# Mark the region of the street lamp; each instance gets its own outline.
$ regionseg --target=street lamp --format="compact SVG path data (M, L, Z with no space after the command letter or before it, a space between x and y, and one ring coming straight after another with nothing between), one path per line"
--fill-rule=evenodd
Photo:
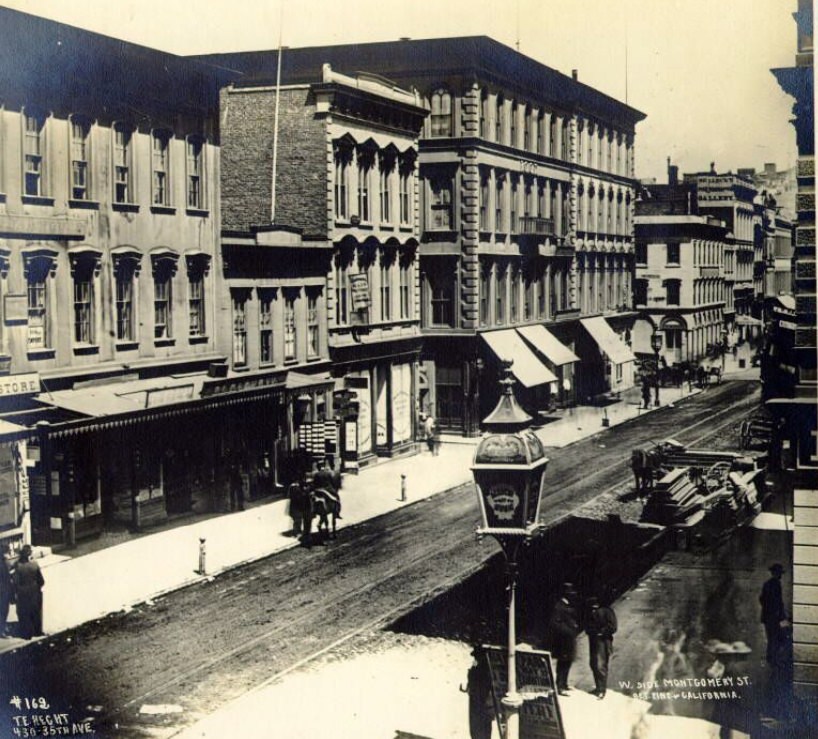
M472 470L482 518L481 525L477 530L478 535L488 534L494 536L500 545L506 558L509 587L508 624L508 663L507 692L502 701L506 713L507 739L517 739L519 735L519 713L523 700L517 691L516 660L516 621L515 600L519 549L521 545L527 543L538 528L544 475L548 462L541 442L529 427L532 419L518 404L513 391L514 381L511 376L511 362L504 362L505 377L500 381L502 393L496 407L483 421L484 433L475 451Z
M659 353L662 346L662 336L658 329L653 332L651 336L651 346L654 352L655 358L655 397L654 406L659 408Z

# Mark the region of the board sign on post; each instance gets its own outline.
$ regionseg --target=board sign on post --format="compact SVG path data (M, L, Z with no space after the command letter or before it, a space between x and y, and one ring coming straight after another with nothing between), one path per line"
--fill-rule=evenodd
M516 665L518 692L523 701L519 714L519 731L520 739L566 739L560 712L549 652L534 649L524 645L518 645L516 652ZM506 739L505 717L503 713L501 700L507 693L508 656L506 648L495 646L485 646L485 652L489 663L495 707L501 739Z

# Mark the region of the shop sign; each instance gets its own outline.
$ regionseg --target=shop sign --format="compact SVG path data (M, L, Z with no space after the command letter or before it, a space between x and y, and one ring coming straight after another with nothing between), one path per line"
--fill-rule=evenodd
M561 718L549 653L520 646L516 651L516 667L518 691L523 701L519 714L519 735L521 739L565 739L565 733ZM490 646L486 651L491 676L492 690L501 736L505 739L506 733L505 717L501 701L507 690L508 661L506 648Z
M200 393L201 397L208 397L221 394L266 387L280 386L284 386L283 380L278 376L271 374L248 377L238 377L205 382Z
M24 373L26 374L11 375L0 379L0 397L6 397L40 392L40 380L39 373Z
M194 386L192 384L180 386L146 390L146 407L153 407L165 405L172 403L193 399L194 395Z
M364 310L368 308L370 304L370 296L368 280L366 273L358 273L349 275L350 288L352 301L352 306L354 311Z

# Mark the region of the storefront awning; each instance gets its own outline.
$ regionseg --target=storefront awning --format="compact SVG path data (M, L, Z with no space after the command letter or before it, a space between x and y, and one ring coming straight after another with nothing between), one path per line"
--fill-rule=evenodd
M67 410L84 417L62 423L52 424L50 434L58 436L132 425L139 422L150 421L277 397L283 397L286 391L300 392L311 388L331 389L334 383L327 372L312 375L290 371L286 376L270 373L244 374L223 378L211 378L206 373L157 379L124 381L41 394L36 399L45 405Z
M525 340L533 346L551 362L557 366L568 364L579 361L578 357L542 325L532 325L515 329Z
M551 382L558 381L556 377L537 357L517 333L514 329L509 329L480 334L492 351L500 360L513 362L511 368L512 372L522 385L529 388Z
M603 317L599 316L594 318L580 319L581 324L597 344L601 352L607 355L612 363L619 364L635 361L635 356L628 346L622 342Z

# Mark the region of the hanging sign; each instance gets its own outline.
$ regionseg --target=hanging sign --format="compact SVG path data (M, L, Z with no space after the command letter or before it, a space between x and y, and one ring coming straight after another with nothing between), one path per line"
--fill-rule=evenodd
M349 279L352 303L353 310L357 311L367 309L370 304L370 297L368 281L366 273L349 274Z

